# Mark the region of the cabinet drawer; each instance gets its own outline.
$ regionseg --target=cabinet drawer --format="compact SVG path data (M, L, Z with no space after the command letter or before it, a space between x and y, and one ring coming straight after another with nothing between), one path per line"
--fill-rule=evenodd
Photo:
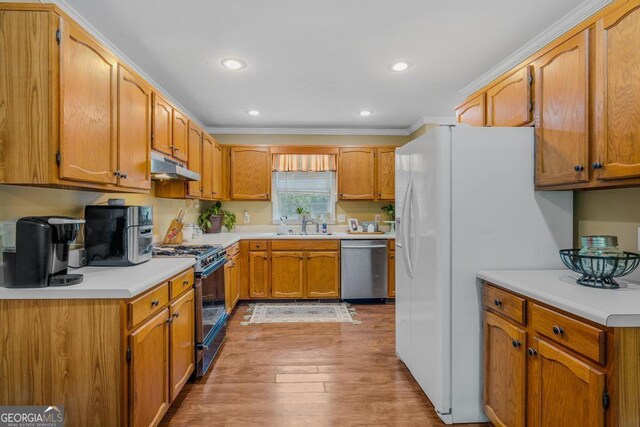
M239 254L240 250L240 246L239 243L236 243L226 249L226 254L228 259L230 259L236 255Z
M483 302L484 306L493 310L519 323L524 325L525 321L525 316L526 302L524 299L497 288L490 285L485 285L483 289Z
M273 251L282 250L286 251L311 250L321 250L325 251L330 250L339 250L339 241L335 240L303 240L291 239L289 240L272 240L271 246Z
M169 301L169 287L167 282L160 286L128 303L128 308L129 328L131 329L139 323L153 314L163 307L166 306Z
M192 288L194 283L194 269L189 269L178 276L174 278L169 281L169 285L171 290L171 294L170 298L174 299L179 296L187 290Z
M267 250L267 241L265 240L257 240L255 241L250 241L249 244L249 250L252 251L263 251Z
M531 327L537 332L597 362L604 364L606 360L606 332L598 328L556 312L532 303L529 307L529 312Z

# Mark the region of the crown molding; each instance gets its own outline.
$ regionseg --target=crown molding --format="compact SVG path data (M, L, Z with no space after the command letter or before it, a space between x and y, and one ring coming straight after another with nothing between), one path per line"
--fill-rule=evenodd
M104 47L111 51L118 59L122 63L149 82L154 87L154 91L159 93L176 108L196 121L200 127L204 128L205 126L196 115L192 113L183 105L170 95L168 91L161 86L138 66L126 55L117 47L106 38L106 37L64 0L40 0L41 3L53 3L61 9L74 20L78 23L100 43Z
M519 64L527 58L547 45L551 42L603 8L614 0L585 0L584 2L550 26L522 47L484 74L471 82L459 91L463 95L468 96L482 88Z
M383 136L405 136L409 135L406 128L395 129L393 128L379 129L371 128L367 129L349 128L272 128L216 127L209 127L205 130L212 135L221 134L252 134L275 135L288 135L292 134L299 135L360 135Z
M456 117L436 116L424 116L426 117L421 117L417 120L410 126L406 129L407 135L410 135L416 131L423 126L428 124L443 125L456 125Z

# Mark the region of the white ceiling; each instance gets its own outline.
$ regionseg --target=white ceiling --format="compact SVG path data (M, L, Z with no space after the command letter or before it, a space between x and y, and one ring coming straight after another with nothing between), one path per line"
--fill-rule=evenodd
M453 116L453 107L465 97L458 90L490 69L580 4L583 0L282 0L185 1L164 0L67 0L68 4L139 67L208 127L406 128L422 116ZM229 57L240 58L248 64L244 70L234 72L223 69L219 61ZM404 59L413 65L407 72L391 73L390 64ZM371 109L374 115L364 118L357 114L362 109ZM261 115L255 118L246 113L251 109L260 109Z

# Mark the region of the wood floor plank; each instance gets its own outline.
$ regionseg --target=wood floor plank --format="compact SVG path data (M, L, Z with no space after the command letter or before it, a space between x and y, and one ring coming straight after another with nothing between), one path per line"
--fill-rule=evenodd
M357 305L357 317L363 324L294 323L241 326L246 307L238 307L229 322L227 340L210 372L200 381L188 383L161 422L162 426L274 426L306 426L405 426L444 427L427 398L404 365L395 355L395 314L393 305Z

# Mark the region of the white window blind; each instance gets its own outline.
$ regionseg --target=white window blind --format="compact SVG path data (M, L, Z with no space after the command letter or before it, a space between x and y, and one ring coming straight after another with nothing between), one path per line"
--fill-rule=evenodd
M327 220L335 220L336 190L336 173L332 171L326 172L273 172L272 178L273 194L273 219L277 220L284 216L293 219L297 218L296 208L301 207L310 213L312 218L318 218L323 214Z

